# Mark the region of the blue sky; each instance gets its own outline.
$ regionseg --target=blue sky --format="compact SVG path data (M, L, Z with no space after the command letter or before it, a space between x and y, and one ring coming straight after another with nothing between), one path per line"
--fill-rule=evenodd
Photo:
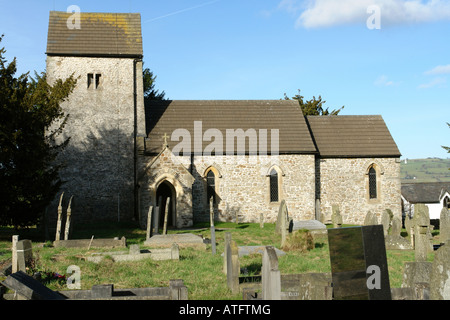
M14 1L0 0L0 32L5 34L2 44L7 50L6 59L18 58L18 73L45 71L45 53L49 10L66 11L70 5L77 5L83 12L140 12L142 21L145 65L157 75L156 88L165 91L167 98L175 99L282 99L285 93L292 98L299 88L306 99L321 95L331 110L344 105L343 115L382 114L404 158L450 157L440 145L450 146L450 129L445 122L450 122L450 0L421 1L417 0L239 0L168 0L164 1L126 0L96 1L72 0Z

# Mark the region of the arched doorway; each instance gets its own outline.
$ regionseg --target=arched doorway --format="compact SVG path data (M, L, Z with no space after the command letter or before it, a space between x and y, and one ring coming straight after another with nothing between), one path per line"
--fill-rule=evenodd
M167 227L176 227L176 192L174 187L171 183L166 180L161 183L158 187L156 193L157 206L160 208L159 213L159 228L163 228L168 199L170 198L170 202L168 206L168 220Z

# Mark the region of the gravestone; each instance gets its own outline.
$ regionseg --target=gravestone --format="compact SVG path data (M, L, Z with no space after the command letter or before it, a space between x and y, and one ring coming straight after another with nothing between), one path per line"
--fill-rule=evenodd
M170 202L171 200L169 196L166 200L165 214L164 217L163 234L163 235L167 235L168 218L169 214Z
M450 300L450 242L447 241L445 245L442 246L436 251L432 267L432 270L430 278L430 300Z
M60 199L57 211L57 226L56 230L55 241L59 241L60 239L61 233L62 215L62 210L63 210L62 206L63 196L64 196L64 192L63 192L60 197Z
M278 234L282 234L282 224L284 227L284 229L286 229L288 225L289 222L288 211L285 200L282 200L280 204L277 218L276 225L276 231Z
M378 225L378 219L376 213L373 212L369 210L366 215L364 222L365 227L366 226L371 225Z
M343 223L343 219L338 205L334 204L332 206L332 215L331 217L334 228L339 228L341 227Z
M326 225L317 220L303 220L299 221L291 220L289 224L289 232L292 233L293 231L305 229L311 231L326 231Z
M211 198L210 201L210 223L211 239L211 243L212 255L215 255L216 253L216 239L215 234L214 215L214 205L213 198Z
M72 204L73 196L72 196L69 201L69 202L66 215L66 220L64 236L64 240L68 240L69 238L70 233L71 229L71 221L72 209L71 211Z
M419 250L423 250L422 254L433 252L432 236L431 231L430 224L429 209L427 205L423 204L414 204L414 237L415 237L414 241L415 247L420 244Z
M279 269L278 271L278 260L277 255L273 246L266 246L263 254L262 267L262 300L281 300L281 274Z
M432 262L405 262L403 270L402 283L401 288L412 288L416 290L419 288L423 288L424 285L429 285L432 268Z
M233 294L239 293L239 277L240 269L238 252L238 248L235 241L231 240L227 245L227 285Z
M17 270L20 271L26 272L27 267L30 263L33 258L32 249L32 242L29 240L21 240L19 241L18 241L16 246L17 258Z
M153 219L153 230L152 235L159 235L159 225L160 207L158 206L156 206L154 210Z
M152 222L153 206L150 206L148 211L147 220L146 237L146 241L150 239L152 235Z
M442 208L440 215L440 227L439 225L440 233L440 243L443 244L450 240L450 210L446 208Z
M388 269L383 229L382 225L369 226L341 228L328 229L328 235L333 286L334 290L333 294L334 299L343 300L390 300L391 296Z
M225 235L225 240L223 258L223 273L226 274L227 274L227 267L228 249L230 248L231 238L231 234L230 232L226 232Z
M381 218L381 225L383 225L384 236L386 237L388 234L391 223L391 214L390 210L387 209L383 211Z
M48 288L21 270L8 276L5 281L2 282L2 284L12 290L16 291L16 293L28 300L64 300L64 297Z
M412 249L412 247L409 241L401 236L401 232L402 224L401 217L397 216L392 219L392 225L390 233L385 238L386 249L391 250L408 250Z

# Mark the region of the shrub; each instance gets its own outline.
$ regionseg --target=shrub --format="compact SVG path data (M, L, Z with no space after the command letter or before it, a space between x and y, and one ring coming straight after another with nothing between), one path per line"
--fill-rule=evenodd
M312 235L311 232L305 229L300 229L302 230L297 230L289 235L286 240L285 244L282 248L282 250L287 251L293 251L293 250L302 252L306 252L310 250L314 249L314 240Z

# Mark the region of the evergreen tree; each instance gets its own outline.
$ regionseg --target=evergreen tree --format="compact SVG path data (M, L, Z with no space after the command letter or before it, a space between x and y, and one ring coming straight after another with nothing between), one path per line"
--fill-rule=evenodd
M324 109L325 100L324 102L319 94L318 100L314 95L312 100L304 101L304 97L300 93L299 89L297 94L291 99L297 100L302 111L304 116L331 115L338 115L344 108L344 106L336 110L329 112L328 108ZM284 100L290 100L290 98L285 94Z
M143 71L143 78L144 94L144 98L150 100L164 100L165 94L163 90L160 94L159 90L155 90L155 84L156 78L157 78L149 68L145 68Z
M67 119L59 104L67 98L75 86L76 81L72 76L64 81L58 80L52 87L47 83L46 74L35 75L35 79L30 78L28 73L15 77L16 71L16 57L8 65L4 56L6 49L1 47L0 52L0 225L7 226L24 227L36 224L46 208L56 195L61 185L58 173L60 166L55 162L58 152L67 145L68 140L61 144L56 144L55 139L62 131Z

